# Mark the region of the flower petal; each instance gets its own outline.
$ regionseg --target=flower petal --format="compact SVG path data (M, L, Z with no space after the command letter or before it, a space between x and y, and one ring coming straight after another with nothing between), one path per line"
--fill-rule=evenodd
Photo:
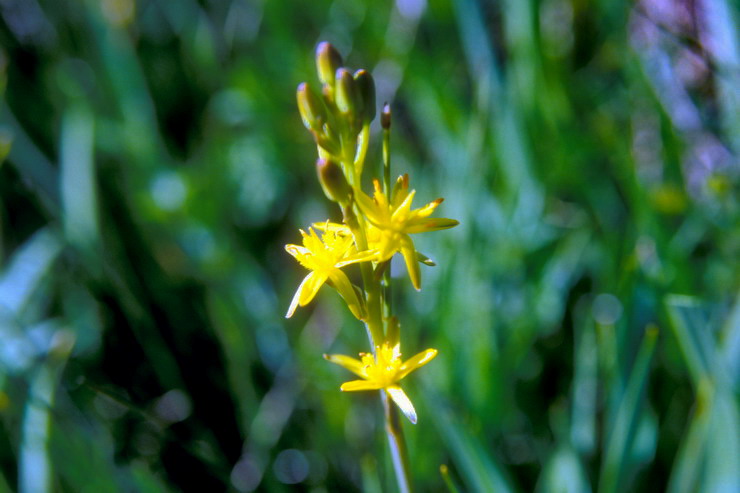
M392 216L392 220L399 222L404 222L408 220L412 217L411 209L411 205L416 192L415 190L411 190L398 207L393 210Z
M401 239L401 252L404 258L407 269L412 283L418 292L421 288L421 274L415 248L412 240L408 235L404 235Z
M292 244L285 244L285 248L288 253L297 258L300 256L310 255L311 253L306 247L298 245Z
M306 289L307 284L315 282L313 280L316 276L315 272L311 272L304 278L299 286L296 291L286 314L285 318L291 318L299 304L301 299L305 295L303 294ZM305 303L300 305L305 306Z
M311 261L312 256L313 256L312 252L303 246L292 244L285 245L285 250L290 254L305 268L311 270L313 265Z
M409 222L404 231L409 234L414 234L418 233L448 229L458 225L459 223L457 220L445 218L421 218L410 221Z
M394 185L391 194L391 205L393 209L397 208L399 204L403 202L407 195L409 186L409 178L408 174L404 174L399 176Z
M345 391L356 391L377 390L383 387L381 383L367 380L355 380L346 382L341 385L340 390Z
M373 197L380 210L387 210L389 206L388 199L383 192L381 182L377 179L373 180L374 191L374 195Z
M363 319L363 313L362 306L353 287L345 273L338 269L331 269L328 274L334 286L342 297L343 297L353 315L357 318L361 320Z
M328 277L326 273L313 271L305 278L298 290L300 294L299 297L299 305L304 306L311 302L317 293Z
M376 260L378 256L378 250L366 250L346 257L342 261L337 263L334 267L340 268L350 264L360 262L367 261Z
M355 194L355 200L363 213L369 221L379 227L383 224L384 220L382 212L373 200L363 192L361 191Z
M323 222L313 223L312 227L320 231L325 232L332 232L342 236L347 236L352 234L348 226L339 223L332 222L328 220Z
M415 210L417 217L425 218L431 214L438 206L438 205L442 203L444 199L443 198L439 198L427 204L423 207Z
M413 425L417 423L417 417L415 409L411 401L402 389L397 386L388 386L385 390Z
M438 353L437 349L430 348L423 351L410 358L401 365L397 378L401 379L411 372L431 361Z
M422 263L428 266L436 266L436 263L430 258L418 251L416 252L417 256L417 259Z
M333 355L325 354L323 355L326 360L339 365L361 377L365 378L366 377L365 373L363 369L365 365L360 361L354 358L348 356L342 355Z

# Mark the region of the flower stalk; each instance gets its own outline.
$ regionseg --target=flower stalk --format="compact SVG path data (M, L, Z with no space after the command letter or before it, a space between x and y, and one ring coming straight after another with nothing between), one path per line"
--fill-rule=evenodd
M370 124L376 115L375 87L371 74L363 69L353 73L342 65L342 58L333 46L324 42L316 48L316 65L322 91L316 91L306 82L299 84L296 95L299 111L304 125L314 138L318 150L317 175L326 197L337 204L342 214L342 223L326 220L301 231L302 245L286 244L286 250L309 272L298 287L286 315L290 318L299 307L307 306L325 284L337 291L353 315L365 324L371 352L360 353L360 360L342 355L323 355L326 359L347 369L360 378L343 383L339 389L346 392L379 390L383 405L388 439L400 492L411 492L412 485L408 456L398 410L414 425L417 421L416 409L399 383L408 374L431 361L438 354L436 349L427 349L404 361L400 349L400 325L392 310L390 261L398 252L402 255L412 284L416 290L421 290L421 270L419 264L434 265L427 257L416 250L411 235L454 227L459 223L451 219L430 217L442 200L438 199L418 209L411 208L416 191L409 190L409 175L401 175L392 186L391 178L390 135L391 114L389 105L385 104L380 115L382 131L382 182L373 179L373 196L368 195L361 189L370 139ZM348 268L359 268L362 283L358 287L344 271Z

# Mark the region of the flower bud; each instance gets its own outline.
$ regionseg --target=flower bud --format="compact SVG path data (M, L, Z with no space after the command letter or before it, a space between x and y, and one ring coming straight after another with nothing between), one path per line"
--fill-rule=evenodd
M341 148L337 138L333 134L332 132L314 132L316 142L322 149L328 153L333 155L337 155L341 152Z
M335 84L335 73L342 64L342 58L338 51L328 42L322 42L317 46L316 53L316 61L319 80L323 83L332 86Z
M391 112L390 107L388 103L384 103L381 115L381 124L382 128L386 130L390 129L391 123Z
M319 159L316 163L318 178L324 192L327 197L334 202L345 203L349 197L350 191L350 187L340 166L334 160L328 159Z
M355 72L354 77L356 87L357 87L362 105L362 119L364 123L370 123L374 118L376 113L375 86L372 75L367 71L363 69Z
M326 116L323 103L306 82L302 82L297 89L297 104L304 124L309 130L320 131L323 125L326 120Z
M341 113L346 114L357 111L359 99L358 91L354 80L350 71L345 68L339 68L336 73L336 87L335 102L337 107Z

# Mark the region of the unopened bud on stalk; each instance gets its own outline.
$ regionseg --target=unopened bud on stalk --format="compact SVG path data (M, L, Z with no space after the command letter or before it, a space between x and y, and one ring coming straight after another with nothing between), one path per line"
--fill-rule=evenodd
M364 123L369 123L374 119L376 114L375 85L371 74L364 69L362 70L358 70L354 75L355 84L362 103L362 119Z
M350 192L350 187L340 166L334 160L328 159L319 159L316 164L318 177L319 181L326 196L331 200L341 204L347 202Z
M317 46L316 53L316 60L318 76L321 82L330 86L334 86L335 82L335 73L342 64L342 58L338 51L328 42L322 42Z
M357 110L359 97L355 83L355 82L350 71L345 68L339 68L336 73L336 88L335 101L338 109L344 114L348 114Z
M323 103L306 82L302 82L297 89L297 104L304 124L309 130L320 131L326 119Z
M390 107L388 103L384 103L381 115L381 124L382 128L386 130L390 129L391 123L391 112Z
M324 133L318 131L313 133L317 144L325 151L330 154L337 155L341 152L340 145L336 139L324 132ZM323 129L327 129L326 125Z

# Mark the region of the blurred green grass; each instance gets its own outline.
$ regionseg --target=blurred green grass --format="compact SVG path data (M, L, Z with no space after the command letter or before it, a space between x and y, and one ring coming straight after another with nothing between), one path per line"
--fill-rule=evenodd
M443 215L461 220L459 228L417 240L439 266L424 271L424 291L415 294L398 263L396 297L407 353L436 346L439 358L409 381L409 394L419 406L420 424L406 429L418 490L444 490L439 464L448 465L451 481L465 491L669 491L736 492L740 487L738 388L740 342L740 216L738 212L740 79L736 4L722 0L690 2L644 0L636 2L422 0L305 2L114 0L68 2L10 0L0 3L0 56L4 101L0 114L0 355L0 491L393 491L377 398L337 392L345 374L322 361L321 353L363 351L366 335L329 289L288 322L282 318L302 274L282 246L297 239L297 228L336 214L324 200L312 166L315 151L294 106L295 85L314 76L312 50L320 39L335 43L351 67L372 69L381 101L392 102L394 173L408 172L421 202L444 196ZM376 138L370 160L380 156Z

